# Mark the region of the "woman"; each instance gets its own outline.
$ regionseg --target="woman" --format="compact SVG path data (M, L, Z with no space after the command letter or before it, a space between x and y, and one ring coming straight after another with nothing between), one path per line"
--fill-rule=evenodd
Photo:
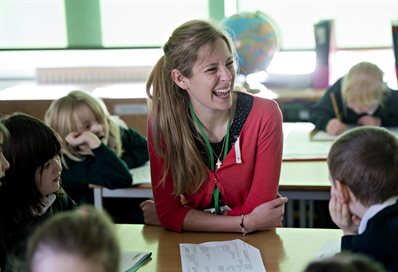
M282 151L282 116L279 108L274 101L255 97L243 92L234 92L235 68L235 52L229 38L225 33L206 21L194 20L182 25L175 30L163 48L164 54L156 64L147 81L147 93L150 99L150 113L148 127L148 146L151 164L151 175L156 211L150 201L141 204L147 224L156 224L159 220L165 228L178 232L184 230L203 231L238 232L244 234L258 230L273 228L281 225L286 198L277 198L277 191L280 172Z

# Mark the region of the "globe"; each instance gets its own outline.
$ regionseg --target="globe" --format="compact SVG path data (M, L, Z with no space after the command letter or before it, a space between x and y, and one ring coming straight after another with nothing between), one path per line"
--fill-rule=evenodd
M270 63L274 55L279 49L279 36L272 20L262 12L257 11L255 12L244 12L236 14L226 18L223 23L227 30L231 36L238 54L239 70L239 74L247 75L253 73L266 70Z

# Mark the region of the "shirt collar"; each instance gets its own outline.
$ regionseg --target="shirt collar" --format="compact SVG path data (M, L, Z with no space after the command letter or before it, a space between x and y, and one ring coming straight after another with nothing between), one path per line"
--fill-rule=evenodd
M366 229L368 221L372 218L380 211L387 207L395 204L398 199L398 196L394 196L381 203L375 204L369 207L362 218L358 229L358 234L362 234Z

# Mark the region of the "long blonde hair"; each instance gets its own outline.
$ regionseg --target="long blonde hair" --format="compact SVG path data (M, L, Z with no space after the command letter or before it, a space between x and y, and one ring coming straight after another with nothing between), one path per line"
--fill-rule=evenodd
M342 96L345 101L351 100L362 105L371 105L380 104L383 100L386 89L386 85L383 79L383 71L376 65L372 63L366 62L360 62L352 67L346 76L344 77L342 87Z
M146 90L149 100L150 117L153 142L156 152L165 162L162 179L163 183L170 170L172 175L174 184L174 194L178 195L182 193L193 193L201 186L207 177L206 166L197 150L192 132L193 121L189 113L189 103L190 99L188 93L175 84L171 77L171 70L176 69L184 76L190 78L192 74L192 68L197 59L199 49L204 45L212 45L220 38L224 40L231 53L236 59L236 54L229 36L220 28L206 21L198 20L191 20L176 28L163 48L164 54L158 61L151 72L146 84Z
M93 113L98 123L105 126L109 134L107 138L106 145L110 147L120 156L122 152L122 146L120 132L120 124L110 115L105 105L102 101L83 91L76 90L71 92L67 95L52 102L45 115L45 122L51 127L56 130L63 139L61 144L62 148L62 153L66 155L71 159L77 161L81 161L85 158L78 153L78 148L68 144L65 140L65 138L70 132L77 131L77 120L80 120L81 109L83 105L87 106Z

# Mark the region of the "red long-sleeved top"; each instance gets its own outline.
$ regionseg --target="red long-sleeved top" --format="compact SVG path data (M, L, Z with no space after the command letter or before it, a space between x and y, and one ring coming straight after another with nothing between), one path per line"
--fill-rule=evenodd
M216 182L220 192L223 203L231 208L227 215L233 216L250 213L257 206L276 198L279 181L282 157L283 140L282 127L282 115L276 101L254 97L253 106L240 133L239 137L225 158L221 167L214 172L207 168L208 178L197 192L191 195L184 195L189 202L184 207L180 201L180 196L173 196L173 182L171 172L167 176L164 185L159 184L163 173L164 162L155 151L153 144L151 124L148 125L148 147L149 151L152 185L156 208L161 223L167 229L179 232L182 231L184 219L189 209L193 208L201 210L208 208L212 201L212 195Z

